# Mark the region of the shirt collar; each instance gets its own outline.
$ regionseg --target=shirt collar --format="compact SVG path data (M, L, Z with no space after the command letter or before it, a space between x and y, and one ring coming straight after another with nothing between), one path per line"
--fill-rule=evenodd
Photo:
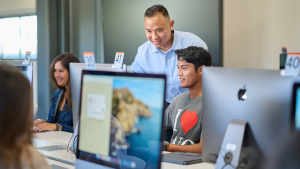
M177 31L174 30L174 36L173 43L171 49L172 50L176 50L184 48L183 47L181 43L180 42L179 36Z
M177 31L174 30L174 36L173 43L170 49L171 50L183 49L182 48L182 46L180 42L179 43L179 39ZM149 41L151 45L150 44L151 48L151 51L155 53L159 52L158 49L159 48L156 48L154 44Z

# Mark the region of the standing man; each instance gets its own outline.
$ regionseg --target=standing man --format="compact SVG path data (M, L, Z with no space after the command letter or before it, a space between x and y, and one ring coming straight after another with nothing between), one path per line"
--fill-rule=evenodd
M183 49L189 46L195 46L202 47L207 50L207 44L198 37L192 33L176 31L174 29L174 20L170 20L170 18L167 10L164 6L160 5L154 5L146 10L144 17L145 33L148 41L143 44L138 48L138 52L133 63L132 62L131 68L132 72L137 73L142 73L167 74L166 101L165 99L167 107L174 97L183 92L188 91L180 86L180 81L177 74L178 73L177 64L177 55L175 54L175 50Z
M202 77L203 67L207 66L211 66L212 62L211 55L207 50L200 47L191 46L187 48L175 51L178 56L178 74L182 88L186 88L189 90L180 94L174 98L172 102L168 107L165 112L165 126L172 126L173 130L173 133L170 144L168 142L164 142L163 150L167 151L176 152L189 152L202 154L202 86Z

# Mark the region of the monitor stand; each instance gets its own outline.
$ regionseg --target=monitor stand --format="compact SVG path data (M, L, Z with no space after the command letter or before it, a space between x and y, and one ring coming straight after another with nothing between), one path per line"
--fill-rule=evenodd
M216 165L216 169L229 169L238 168L239 163L241 154L241 150L243 142L244 135L247 122L245 121L236 120L232 120L228 125L223 141L221 147L217 160Z

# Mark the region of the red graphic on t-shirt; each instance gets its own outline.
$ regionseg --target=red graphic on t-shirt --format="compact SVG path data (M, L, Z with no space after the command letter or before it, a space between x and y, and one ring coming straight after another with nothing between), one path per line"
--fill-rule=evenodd
M189 130L195 126L198 120L198 117L195 111L189 112L191 111L187 110L182 114L181 119L181 125L185 135Z

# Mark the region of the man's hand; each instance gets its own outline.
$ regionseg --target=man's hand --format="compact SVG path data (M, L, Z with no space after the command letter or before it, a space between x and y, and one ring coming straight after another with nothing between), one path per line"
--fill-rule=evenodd
M56 129L56 124L54 123L40 123L42 124L38 124L34 129L36 131L55 131Z

